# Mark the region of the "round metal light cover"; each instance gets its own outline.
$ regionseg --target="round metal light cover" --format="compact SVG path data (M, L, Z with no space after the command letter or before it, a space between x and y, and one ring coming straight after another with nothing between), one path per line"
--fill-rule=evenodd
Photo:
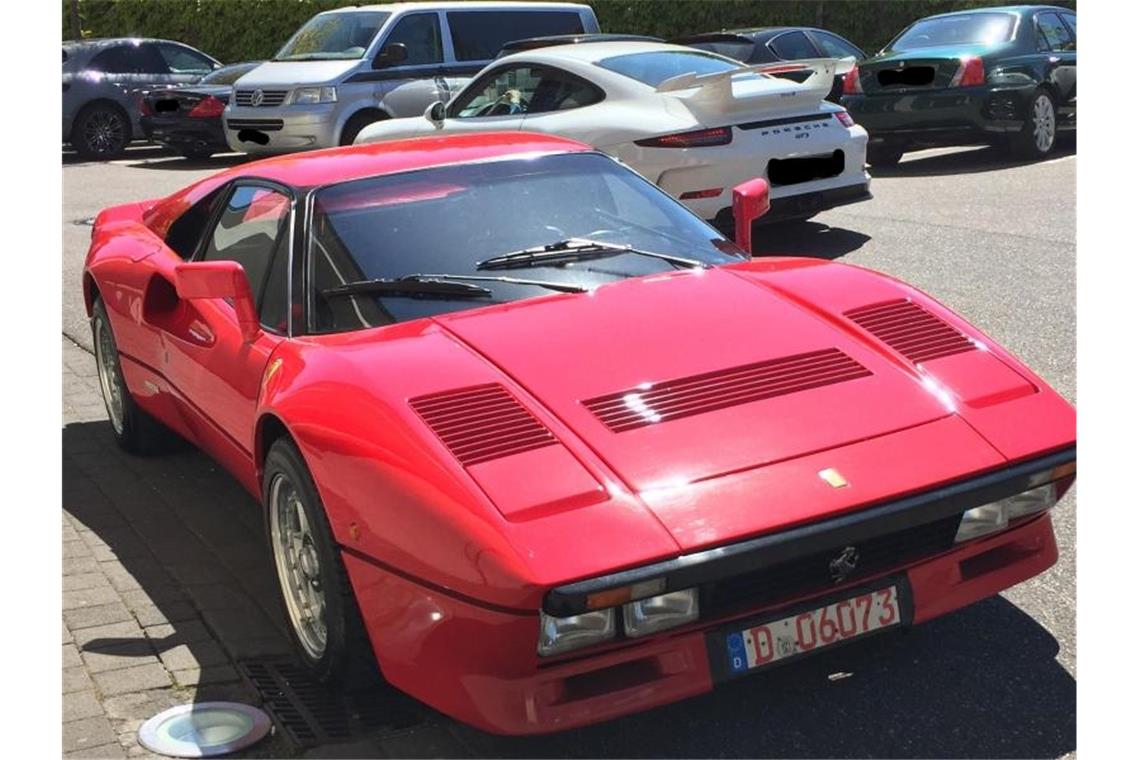
M146 721L139 730L139 742L153 752L167 756L192 758L224 755L252 745L264 737L272 726L269 717L261 710L245 704L229 702L205 702L178 706L167 710Z

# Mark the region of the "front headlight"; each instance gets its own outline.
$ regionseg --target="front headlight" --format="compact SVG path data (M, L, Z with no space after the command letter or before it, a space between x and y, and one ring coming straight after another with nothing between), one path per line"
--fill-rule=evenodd
M320 87L302 87L294 90L292 102L295 104L310 104L329 103L337 101L337 94L335 86L324 86Z
M684 624L696 620L699 616L699 600L697 589L692 588L671 592L623 605L623 618L625 633L631 637L639 637Z
M1057 504L1057 483L1050 482L983 506L968 510L964 513L955 539L956 543L966 541L998 531L1007 527L1010 521L1046 511ZM1040 482L1048 477L1050 473L1043 473L1030 482Z
M615 619L613 608L563 618L557 618L540 611L540 629L538 649L539 656L548 656L561 653L602 642L615 637Z

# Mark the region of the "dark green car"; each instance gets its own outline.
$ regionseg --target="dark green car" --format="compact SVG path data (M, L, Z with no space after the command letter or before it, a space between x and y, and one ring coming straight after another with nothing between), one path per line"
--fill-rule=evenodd
M877 55L861 63L847 75L841 100L857 123L869 132L868 162L874 166L896 164L905 151L936 146L987 144L1005 145L1020 156L1042 158L1053 149L1058 131L1076 129L1076 14L1072 10L1049 6L1009 6L957 12L928 17L912 23Z

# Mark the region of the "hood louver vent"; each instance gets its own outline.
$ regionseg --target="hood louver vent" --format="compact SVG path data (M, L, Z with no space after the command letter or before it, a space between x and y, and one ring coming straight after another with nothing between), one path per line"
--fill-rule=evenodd
M646 388L633 389L594 398L582 402L596 417L614 432L621 432L660 422L681 418L854 379L870 375L870 371L838 349L830 348L659 383Z
M850 310L844 315L915 364L976 349L974 342L962 333L920 306L905 298Z
M413 398L410 403L413 409L443 442L460 463L467 467L483 462L551 445L557 442L552 433L529 413L506 389L497 384L487 384Z

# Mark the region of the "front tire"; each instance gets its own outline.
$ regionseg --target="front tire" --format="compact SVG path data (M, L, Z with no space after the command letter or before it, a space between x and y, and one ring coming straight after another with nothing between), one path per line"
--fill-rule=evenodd
M1056 143L1057 127L1055 102L1050 92L1045 88L1038 88L1034 93L1029 105L1027 114L1021 129L1012 139L1010 147L1015 155L1030 159L1042 159L1052 151Z
M904 153L904 149L882 146L869 146L867 150L866 157L867 163L873 167L886 167L898 165Z
M123 449L134 454L148 454L164 448L171 435L167 429L139 407L131 396L123 379L119 355L106 309L101 299L95 299L91 323L98 379L113 434L118 445Z
M363 686L376 681L378 672L356 601L318 494L299 451L290 440L283 438L273 443L266 457L262 490L269 539L279 586L281 604L290 637L300 661L322 682L338 682L351 686Z
M125 150L131 139L131 127L128 115L121 109L111 104L97 103L86 106L77 117L69 141L83 159L90 160L107 160L119 157Z
M339 146L346 146L353 145L356 138L363 129L369 125L387 119L383 114L374 112L363 112L354 115L347 121L342 131L339 142Z

